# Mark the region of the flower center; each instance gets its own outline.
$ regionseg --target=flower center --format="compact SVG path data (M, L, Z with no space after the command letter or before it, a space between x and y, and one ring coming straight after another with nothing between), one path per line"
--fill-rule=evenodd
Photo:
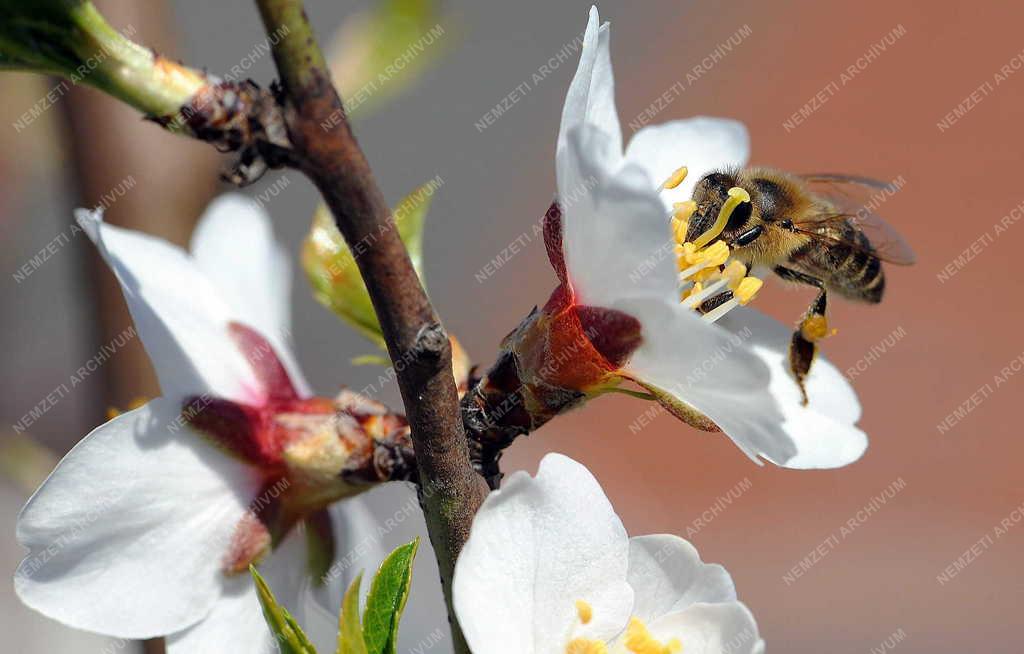
M652 635L643 621L636 617L632 617L619 643L628 652L635 654L679 654L683 649L681 641L677 638L673 638L665 642L661 642ZM602 640L580 637L569 640L565 648L565 654L608 654L608 643ZM581 599L575 602L578 618L581 625L587 625L593 618L593 607L587 602Z
M763 284L762 280L747 275L747 268L740 261L730 260L731 249L723 240L714 240L721 234L734 210L741 204L750 201L749 194L742 188L734 187L728 190L728 198L721 208L713 225L691 242L685 241L689 221L697 207L693 200L675 203L670 217L679 270L680 295L682 304L701 313L706 321L715 322L735 307L745 305L753 299ZM688 171L685 166L675 171L662 185L662 189L675 189L686 178Z
M628 651L637 654L676 654L682 651L682 644L678 638L673 638L663 643L654 638L642 621L637 618L632 617L626 631L624 643Z
M583 638L576 638L568 643L565 650L566 654L607 654L607 644L601 641Z

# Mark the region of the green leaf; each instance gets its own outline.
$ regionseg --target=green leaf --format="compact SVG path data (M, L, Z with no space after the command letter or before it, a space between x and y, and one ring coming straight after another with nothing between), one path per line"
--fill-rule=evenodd
M332 76L350 117L368 113L406 90L433 64L453 48L458 39L449 16L441 16L439 0L382 0L369 10L354 16L345 23L331 42L328 58Z
M363 620L363 630L368 654L395 654L397 645L399 622L407 601L411 583L413 566L419 543L419 538L394 550L382 563L373 581L367 600Z
M256 585L259 599L266 622L278 644L281 654L316 654L315 648L305 635L302 630L285 608L278 604L269 588L254 566L250 566L250 572Z
M316 211L311 229L304 242L301 255L303 267L313 290L315 299L332 311L369 339L382 350L386 350L381 330L366 287L361 277L353 254L340 233L328 208L322 203ZM422 236L425 220L433 195L444 182L438 177L414 190L395 207L393 213L395 224L422 282ZM362 252L370 243L356 244L357 254Z
M339 629L337 654L368 654L368 652L359 618L359 593L362 576L361 572L353 582L345 594L342 606L342 611L339 617Z

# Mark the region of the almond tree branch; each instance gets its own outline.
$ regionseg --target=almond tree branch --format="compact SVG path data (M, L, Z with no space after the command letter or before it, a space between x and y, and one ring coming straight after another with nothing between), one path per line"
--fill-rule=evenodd
M139 110L167 130L212 143L221 150L238 152L238 161L229 179L239 185L253 180L269 167L292 167L305 173L320 190L355 258L377 314L395 370L412 433L421 503L438 561L457 652L469 652L451 610L451 584L456 558L467 537L473 517L488 489L472 467L453 374L451 344L418 279L387 204L352 133L340 100L300 0L257 0L282 83L269 91L248 80L219 80L161 56L113 29L88 0L0 0L0 69L13 68L58 74L98 88ZM406 460L390 450L374 454L384 462Z
M353 252L375 308L396 373L412 434L421 486L421 501L442 577L456 652L468 652L451 607L451 584L456 558L467 537L473 517L488 489L471 466L451 362L451 348L447 334L435 314L398 233L391 212L352 133L341 102L300 0L256 0L267 32L282 35L272 47L282 86L278 99L283 108L291 150L291 164L303 171L317 186L333 214L338 227Z

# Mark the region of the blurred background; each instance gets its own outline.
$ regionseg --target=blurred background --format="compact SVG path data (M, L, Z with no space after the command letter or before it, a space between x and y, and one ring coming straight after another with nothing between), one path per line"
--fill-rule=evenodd
M586 463L600 480L631 533L674 532L692 540L705 560L726 564L772 652L1021 652L1020 607L1024 602L1023 440L1018 420L1024 382L1021 293L1012 276L1024 238L1021 128L1024 105L1024 41L1020 9L1003 2L649 2L601 2L602 19L611 21L618 106L626 139L639 126L703 113L741 119L751 131L754 162L800 171L844 171L897 182L900 188L878 208L919 253L916 267L889 270L886 301L878 307L830 303L837 335L824 343L825 354L849 375L862 401L870 448L859 463L838 471L805 472L755 466L724 437L699 433L662 415L638 429L646 405L627 398L601 398L514 445L505 468L533 470L544 452L558 450ZM396 202L424 181L439 179L425 237L426 278L437 309L477 362L488 366L501 337L553 289L554 279L533 229L554 193L553 149L564 95L576 63L590 1L487 3L445 1L432 43L420 48L423 66L356 113L354 128L390 201ZM40 454L11 457L16 423L130 324L119 295L87 240L72 230L71 208L107 202L109 220L184 243L205 202L225 188L216 176L228 162L201 145L167 135L92 89L71 88L27 124L22 117L57 83L39 76L4 74L0 84L0 221L3 227L0 292L0 425L6 472L0 483L0 566L9 579L22 555L13 535L17 510L52 462ZM265 38L250 0L138 2L97 2L117 27L135 26L135 40L217 73L248 61L243 73L266 85L274 76L270 53L252 55ZM151 371L138 343L129 344L29 425L27 435L59 456L104 419L105 410L156 393ZM374 348L312 300L297 267L293 309L299 356L312 383L325 395L342 383L357 389L377 382L380 368L351 366L350 359ZM100 651L110 643L63 628L20 606L6 582L0 590L0 623L9 651ZM296 254L319 199L309 183L294 172L271 171L249 190L273 214L278 235ZM358 38L357 16L373 3L307 0L307 11L323 41ZM812 294L774 285L759 296L757 307L788 323L801 315ZM379 397L399 407L397 387L384 385ZM46 247L52 251L37 265L31 260Z

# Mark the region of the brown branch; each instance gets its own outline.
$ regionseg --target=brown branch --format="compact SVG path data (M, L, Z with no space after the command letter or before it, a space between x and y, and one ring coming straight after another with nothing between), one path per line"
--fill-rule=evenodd
M397 376L412 434L421 486L421 501L441 575L457 652L468 652L451 608L451 584L456 557L467 539L472 519L488 489L471 466L451 364L450 342L425 294L395 226L391 212L352 133L340 101L300 0L256 0L267 33L286 33L272 48L282 85L278 100L284 107L285 120L291 145L292 164L307 174L321 192L352 252L361 252L356 259L376 311Z

